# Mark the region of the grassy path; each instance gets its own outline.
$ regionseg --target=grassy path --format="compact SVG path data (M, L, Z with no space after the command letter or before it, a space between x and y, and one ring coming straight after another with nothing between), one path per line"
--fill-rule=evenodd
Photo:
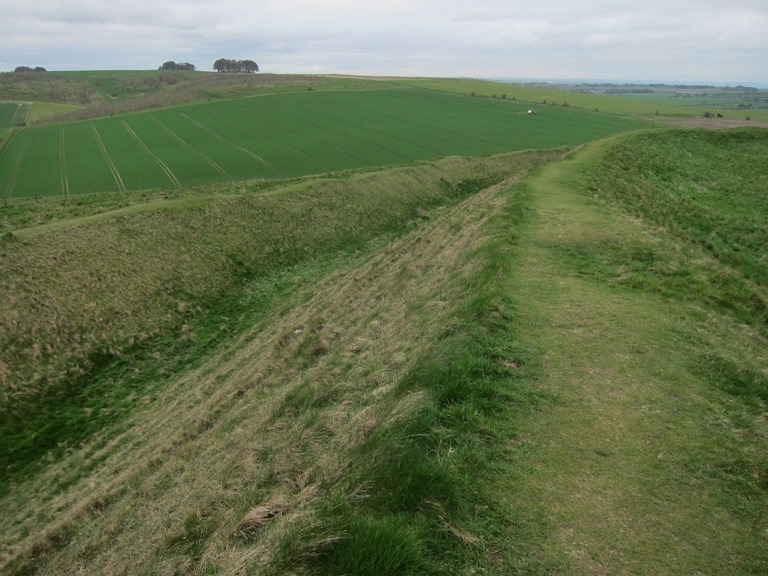
M518 287L523 335L544 356L544 386L560 399L556 407L532 421L525 442L532 447L532 472L524 487L512 497L515 509L533 508L543 547L534 554L542 555L563 574L756 574L766 570L768 535L733 474L722 472L755 447L755 438L736 423L739 417L749 420L752 432L759 427L765 440L765 422L742 413L692 369L697 334L707 325L710 339L725 338L726 327L713 328L701 318L705 312L692 306L675 305L654 295L623 288L593 273L599 263L576 258L573 254L606 254L606 246L614 246L617 254L628 253L627 247L655 242L641 224L611 212L578 191L578 176L605 143L582 150L568 160L547 166L530 184L536 215L523 240Z

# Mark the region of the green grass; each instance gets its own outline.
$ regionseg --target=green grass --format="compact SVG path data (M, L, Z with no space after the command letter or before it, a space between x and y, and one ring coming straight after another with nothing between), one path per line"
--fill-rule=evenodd
M4 256L3 292L3 395L16 399L2 411L2 472L5 486L44 453L76 443L130 413L137 394L149 394L153 377L161 379L151 357L136 360L164 349L162 357L177 358L176 367L198 360L205 347L223 337L220 326L241 326L241 315L252 319L256 302L253 295L244 303L226 304L226 295L238 294L245 283L262 282L274 290L273 278L285 278L280 271L303 262L322 260L338 251L354 251L380 235L403 233L419 220L419 211L457 200L553 154L539 153L475 160L453 160L381 174L304 183L266 194L234 194L228 197L206 198L200 203L184 198L163 208L140 205L103 220L78 219L78 224L5 241L0 248ZM177 337L184 329L196 334L195 340ZM135 361L145 366L138 374L131 373ZM36 301L51 312L39 316ZM79 254L78 258L61 259L66 252Z
M344 492L334 492L321 512L316 541L322 543L308 559L279 564L275 574L299 565L310 573L373 573L390 569L417 574L450 574L465 571L526 574L661 573L669 574L714 573L755 574L766 570L766 435L765 324L747 328L723 303L714 303L661 275L653 286L633 282L633 274L653 275L677 262L684 247L701 282L713 282L724 266L706 254L706 250L631 214L631 199L615 188L608 197L590 187L618 167L611 153L642 145L649 136L635 136L582 151L571 159L546 166L526 184L509 189L507 210L487 228L496 234L476 256L485 264L471 280L475 292L455 312L456 323L399 384L401 391L421 390L427 400L412 417L371 435L356 458ZM662 135L675 143L663 153L683 174L704 159L687 152L697 144L707 149L705 158L757 159L766 143L744 149L733 145L734 134L684 133L688 146L681 146L677 132ZM354 530L361 522L388 525L391 519L399 526L404 553L389 565L389 544L371 550L368 529ZM755 192L746 186L728 193L748 202ZM303 558L299 543L288 549L290 558ZM355 495L365 485L365 496Z
M3 475L0 570L12 574L67 572L86 566L92 574L219 573L284 574L758 574L767 571L768 477L764 229L766 136L760 131L652 131L614 137L580 148L564 159L564 149L488 156L495 146L511 146L497 118L520 105L506 99L381 90L333 95L305 91L46 128L53 136L24 153L55 156L46 186L88 185L75 158L102 158L103 166L92 180L117 182L110 161L127 185L142 171L168 181L166 190L9 202L1 241L0 376L4 398L0 468ZM612 118L559 106L509 122L535 120L542 133L518 131L528 147L546 147L556 137L578 144L619 129ZM171 180L240 179L244 156L271 182L224 182L191 191L171 187ZM338 173L315 179L298 179L310 160ZM483 157L412 161L446 153L453 145ZM236 122L245 113L255 116L252 125ZM131 145L142 154L120 156ZM371 170L384 163L406 167Z
M42 102L31 102L27 118L30 125L35 124L54 116L73 112L82 109L82 107L77 105Z
M530 183L537 210L536 225L529 229L516 283L521 309L519 329L524 343L543 354L546 371L540 386L561 400L555 409L530 421L526 435L536 467L511 502L539 535L542 554L557 565L556 573L718 573L753 574L765 571L768 561L765 551L766 485L765 377L766 324L758 315L745 324L732 295L720 285L722 275L743 275L747 269L720 262L692 237L657 225L658 205L640 214L634 199L641 190L654 199L659 191L641 172L654 164L655 141L671 176L695 175L705 158L720 166L723 182L733 173L723 161L741 162L761 155L765 145L744 145L742 133L667 132L660 134L635 136L581 152L572 159L549 167ZM665 216L695 228L709 225L685 203ZM755 191L745 178L744 187L727 190L731 201L753 202ZM748 290L756 303L763 299L764 283L750 283ZM727 238L736 230L724 224L717 232ZM685 271L685 281L678 281L674 271Z
M26 122L29 105L15 102L0 102L0 130L17 126Z
M465 94L473 94L478 98L502 99L523 102L538 109L564 106L626 116L637 116L654 119L702 117L706 111L712 114L723 113L725 120L750 120L764 122L768 120L768 114L761 97L755 108L738 108L750 104L742 99L702 98L697 100L676 98L668 93L670 89L654 87L655 94L598 94L586 92L578 85L550 88L521 84L472 79L400 79L395 82L408 86Z
M473 199L480 189L506 176L518 177L532 165L560 153L534 153L482 160L480 170L469 169L477 160L453 159L437 167L428 166L380 175L375 181L361 175L335 188L324 182L299 199L296 193L272 196L284 212L294 199L305 215L287 217L295 226L277 233L282 254L274 262L307 262L266 275L248 259L249 249L239 251L241 275L242 322L198 314L210 332L189 317L179 347L210 348L211 360L193 351L194 361L178 374L171 359L187 364L181 348L146 346L158 354L157 365L169 371L164 375L128 348L85 377L94 389L137 384L129 413L113 393L103 397L113 407L86 405L92 419L100 409L117 420L90 438L67 437L67 429L59 429L60 451L52 450L44 468L11 488L7 498L18 506L28 488L55 482L38 502L44 506L50 495L66 496L120 460L154 477L123 479L116 494L100 482L99 501L79 500L90 510L108 510L136 487L142 494L169 489L190 472L203 469L219 488L195 490L191 508L183 504L180 519L146 537L153 541L123 569L151 572L162 566L196 565L200 571L233 565L220 555L226 548L255 570L282 573L293 568L305 571L390 573L455 564L476 553L469 525L475 509L460 502L467 471L479 463L479 446L498 452L493 440L503 433L489 428L496 401L515 401L527 395L507 389L513 359L522 365L520 354L509 345L490 314L485 328L469 331L450 329L455 304L469 300L467 313L482 312L490 295L469 291L459 278L468 276L484 257L462 245L480 241L489 206ZM79 539L96 535L68 511L61 525L44 534L30 531L30 524L15 517L7 536L39 543L4 565L11 573L38 570L67 548L98 570L114 571L117 566L92 543L81 549ZM238 519L283 486L291 491L283 528L278 514L268 526L238 528ZM186 473L165 472L178 459L172 454L217 437L242 448L217 453L207 464L192 464L184 455ZM174 431L156 436L150 428L170 422L164 415L145 420L145 410L164 407L170 399L207 405L184 410L186 424L172 416ZM370 238L375 229L365 213L393 218L375 252L354 241L355 235ZM236 351L241 345L218 346L205 335L219 333L223 322L231 333L220 340L243 343L259 333L257 359ZM461 378L486 373L485 388L467 397L461 389ZM195 371L209 382L196 392L182 392L177 386ZM150 437L166 440L142 456L130 449L132 464L122 459L126 446L145 446ZM444 333L444 346L425 356L432 334ZM350 494L368 491L367 476L375 482L366 503ZM293 241L303 241L313 253L288 251ZM348 261L326 259L340 249L353 252ZM329 264L331 274L312 272L312 261ZM395 468L410 476L404 487L390 475ZM351 202L342 190L357 190L367 200ZM448 197L464 203L461 209L440 208ZM259 451L258 472L247 463L253 449ZM439 442L423 436L436 426L442 431ZM63 463L83 448L77 467ZM318 250L327 242L338 242L324 255ZM426 315L423 322L403 322L406 317ZM441 535L436 547L429 541L435 528ZM71 415L83 414L83 407L72 402ZM313 227L296 227L311 217L318 223ZM128 525L144 514L134 507ZM445 200L429 199L423 194L429 189ZM392 441L403 449L393 453L385 447ZM464 423L461 434L449 429L456 422ZM336 215L334 227L326 226L329 212ZM472 359L474 351L488 355L483 361ZM167 229L153 218L151 230ZM42 507L29 519L47 517ZM225 478L212 470L222 465L226 468ZM435 388L424 397L422 382ZM392 242L391 234L413 231ZM412 294L403 311L402 294ZM242 241L242 227L230 220ZM342 513L341 502L347 502L349 515ZM468 548L451 552L456 542ZM258 242L271 243L262 231ZM327 324L327 330L315 331L319 323ZM404 499L388 492L397 488ZM408 190L404 176L415 183ZM301 461L311 453L313 464ZM425 460L423 450L435 451Z
M591 185L595 193L618 202L635 214L664 229L685 243L707 252L718 264L703 277L691 254L681 254L672 265L655 261L658 257L652 249L646 258L651 272L637 271L631 281L660 291L673 290L678 298L697 298L732 310L742 321L764 327L768 321L768 267L763 254L768 238L764 224L768 214L766 195L767 168L758 159L768 143L768 131L743 129L725 132L674 131L640 136L614 148L606 157Z
M643 94L626 94L625 97L637 100L645 100L662 104L670 104L678 106L689 106L701 109L707 109L711 112L720 112L727 118L736 118L741 119L747 116L751 116L755 119L764 119L768 114L767 91L763 89L715 88L688 88L660 87L653 87L653 93Z
M481 249L461 256L477 263L474 271L460 282L460 294L451 323L440 331L427 353L398 381L393 400L405 405L413 397L420 398L416 409L397 416L396 425L376 429L353 454L350 469L319 507L315 533L308 537L302 525L295 527L306 538L323 544L306 555L306 541L287 537L288 546L267 573L284 573L298 568L304 573L343 574L407 573L412 574L445 574L471 568L504 574L519 568L519 558L485 551L502 549L507 535L499 528L506 510L499 506L498 495L488 488L511 471L509 442L519 434L519 422L552 399L530 384L542 370L536 358L520 343L515 327L517 314L506 279L516 273L508 252L526 215L526 195L517 190L509 190L510 201L501 214L494 210L493 234L483 240ZM516 532L515 547L524 546L527 536ZM476 207L466 206L461 211L487 210L487 203ZM548 564L543 560L527 562L542 569ZM301 403L306 411L318 403Z
M61 195L64 187L72 195L119 190L116 174L128 190L198 185L232 179L294 177L347 169L401 164L451 155L481 155L516 150L577 144L640 125L636 121L557 108L529 117L524 105L507 102L493 102L439 93L399 90L333 92L316 91L223 101L57 126L36 127L21 131L0 157L0 186L7 199ZM104 146L100 149L96 133Z

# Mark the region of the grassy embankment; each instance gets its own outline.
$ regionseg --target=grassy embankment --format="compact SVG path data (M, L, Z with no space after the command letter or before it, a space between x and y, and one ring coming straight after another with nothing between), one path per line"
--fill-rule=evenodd
M561 402L530 420L524 439L532 470L521 490L511 498L518 513L540 528L540 555L557 560L559 574L759 574L768 570L768 429L765 410L768 404L765 233L762 223L768 213L765 167L752 164L767 149L766 131L736 131L729 133L678 131L637 136L595 147L548 168L529 184L539 215L521 240L520 274L514 279L516 297L524 304L517 326L524 344L540 352L545 371L540 384Z
M177 338L193 330L187 325L201 310L214 307L216 320L208 337L213 343L226 335L243 311L222 298L240 291L244 283L265 281L286 267L319 260L338 251L355 252L377 236L408 231L430 207L462 198L483 186L500 181L553 153L471 159L454 158L431 164L343 178L311 180L271 192L239 188L236 194L186 198L137 206L96 218L83 218L15 233L0 245L3 269L0 314L3 353L0 375L4 402L2 467L6 477L16 480L24 465L71 436L78 440L131 407L126 401L162 368L162 361L148 376L116 388L114 380L125 378L124 372L94 381L100 370L115 364L129 370L135 353L152 354L166 336L185 361L198 352L203 339ZM94 403L110 409L93 409ZM72 410L61 410L71 402Z
M82 307L68 300L82 290L127 307L116 318L141 317L141 329L151 331L149 303L162 309L155 315L181 312L187 302L206 303L211 286L241 274L225 301L184 320L172 342L151 341L143 350L114 350L74 383L84 386L81 403L77 391L69 388L43 422L57 428L47 463L15 472L3 502L12 512L3 528L3 566L12 573L55 570L85 562L93 572L232 571L237 567L282 574L288 569L390 573L405 568L449 567L475 556L475 536L460 526L475 515L474 503L491 508L481 500L464 501L483 461L481 446L489 449L488 467L508 426L495 431L484 423L505 402L517 398L526 406L539 400L536 391L506 390L507 381L525 373L524 355L500 326L505 322L491 281L504 260L492 264L476 249L485 242L485 224L505 203L496 185L475 197L480 188L524 174L532 165L559 154L540 152L477 160L450 159L438 164L307 186L307 190L214 203L204 210L184 209L34 236L25 243L5 245L9 253L52 254L56 269L65 264L66 238L79 247L78 269L89 266L88 281L60 277L47 284L48 305ZM170 285L152 269L129 270L133 259L140 265L155 262L187 276ZM414 229L411 233L371 253L365 241ZM479 390L464 389L462 382L472 373L486 380ZM92 286L93 279L111 277L117 284L106 290ZM153 292L134 299L132 277ZM98 317L91 322L100 335L116 333ZM30 419L23 429L45 436L45 428ZM456 375L446 372L455 361L467 364ZM182 289L185 300L161 308ZM461 407L467 392L480 407ZM173 243L181 223L190 233ZM459 209L435 208L464 199ZM158 245L168 252L150 259ZM477 317L483 322L465 326L465 320ZM105 238L108 230L125 241ZM29 450L41 447L33 435Z
M675 131L596 144L520 183L466 188L455 208L411 210L412 232L352 257L322 256L250 281L237 301L242 322L228 321L233 335L216 347L223 318L201 314L182 326L183 341L204 343L189 369L182 351L160 347L156 358L134 356L114 384L144 373L123 421L72 445L4 498L3 565L11 573L51 573L83 566L93 573L428 574L480 573L755 574L766 571L767 478L765 285L761 275L760 218L767 211L763 167L747 180L738 162L765 154L765 132L708 133ZM712 205L723 201L725 187L729 201L710 219ZM701 175L701 162L722 167ZM713 231L728 249L712 242Z

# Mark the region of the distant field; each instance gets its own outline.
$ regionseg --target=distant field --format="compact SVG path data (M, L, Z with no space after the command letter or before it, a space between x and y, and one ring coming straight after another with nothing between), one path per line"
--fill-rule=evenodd
M28 105L23 103L9 102L0 102L0 130L18 125L26 120L27 113L29 109Z
M470 94L475 93L477 97L500 97L551 106L566 106L628 116L685 118L702 116L705 111L722 112L727 119L743 120L748 116L755 121L768 121L768 90L738 91L734 90L693 88L682 89L671 86L641 86L654 91L646 93L603 93L600 86L595 87L595 93L590 93L584 85L552 85L547 87L472 79L400 79L398 83L421 88Z
M33 125L37 122L48 118L52 116L69 113L78 110L83 110L82 106L67 104L62 104L46 102L34 102L29 105L29 110L27 117L28 124Z
M552 107L564 106L628 116L634 115L643 116L690 116L698 113L686 107L655 102L646 102L613 95L589 94L500 82L470 79L410 79L401 81L403 84L433 90L446 91L470 94L474 92L477 97L504 98Z
M666 106L674 106L693 111L700 115L704 112L709 112L714 115L720 113L726 120L743 120L748 119L761 122L768 121L768 91L764 90L750 94L722 92L715 90L685 90L670 88L664 89L655 89L654 93L625 94L620 97L635 103L641 103L645 105Z
M199 104L81 122L28 128L20 132L0 157L0 191L6 199L187 186L230 180L286 178L349 169L400 164L452 155L480 155L525 149L539 149L578 144L643 125L638 121L558 107L542 107L535 116L526 114L530 105L501 99L488 99L434 92L403 90L333 92L310 91Z

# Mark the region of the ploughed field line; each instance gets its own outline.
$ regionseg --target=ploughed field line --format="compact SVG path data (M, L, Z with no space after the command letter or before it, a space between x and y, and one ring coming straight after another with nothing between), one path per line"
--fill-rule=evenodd
M29 109L29 105L25 103L19 103L10 120L10 125L13 126L25 123L26 121Z
M286 174L274 166L262 157L228 140L209 127L183 113L180 115L196 126L205 131L219 141L231 147L244 153L257 161L261 164L281 177L287 177Z
M405 146L418 149L423 154L427 156L431 156L439 154L439 150L433 146L429 146L428 143L438 140L433 132L430 139L425 138L425 134L419 130L419 126L413 122L409 122L400 115L393 111L388 113L386 108L382 106L376 110L377 114L386 120L385 126L389 131L385 136L397 142L400 147ZM351 107L365 113L369 112L369 109L360 105L352 105ZM394 129L394 133L390 132Z
M10 176L6 185L6 189L4 193L4 199L6 203L9 201L13 193L14 187L27 150L28 142L25 142L16 157Z
M117 168L111 159L98 131L94 123L91 126L94 137L105 161L114 179L118 189L118 191L123 192L127 190Z
M29 104L18 102L0 102L0 128L4 129L18 126L26 121L27 112L29 108Z
M469 156L579 144L610 134L641 126L640 122L551 106L535 117L518 114L525 107L522 103L415 91L383 90L363 93L351 92L326 93L320 92L294 93L215 102L96 120L89 123L66 124L66 151L61 151L59 128L48 126L25 128L12 140L0 156L0 189L13 190L14 196L55 195L61 190L70 195L109 190L125 190L163 187L168 181L173 186L207 184L221 181L260 178L289 178L354 169L403 164L449 156ZM28 154L18 159L24 140L33 143ZM62 154L66 154L66 184L60 175ZM92 157L102 155L106 165L93 166Z
M326 131L324 126L312 139L315 144L321 144L328 149L332 149L341 152L342 156L351 159L364 165L368 165L368 160L340 147L335 143L328 140L320 135ZM285 134L289 135L296 140L305 140L306 144L306 138L302 132L271 120L267 119L267 125ZM313 157L289 145L283 145L284 148L310 160L314 165L323 166L320 162ZM248 131L255 136L260 138L263 137L252 130Z
M69 185L66 162L66 152L65 133L64 129L61 129L60 134L59 157L61 189L62 193L65 198L69 198Z
M343 100L343 105L338 107L318 106L312 108L311 113L290 118L296 125L295 133L332 134L339 138L323 139L327 146L367 166L385 163L399 163L411 161L415 158L425 158L441 156L458 143L470 154L486 150L489 144L502 148L510 143L483 139L480 148L471 143L477 140L470 132L477 129L474 116L465 122L459 113L451 113L435 116L430 110L434 105L409 106L402 102L394 103L389 114L383 113L389 101L387 97L381 98L371 97L371 101L361 103L355 98L350 99L343 95L336 95ZM400 121L397 131L400 137L390 135L395 118ZM445 127L458 123L471 130L452 130ZM283 130L290 130L283 125L272 124ZM351 146L341 146L339 142L349 142ZM364 152L371 152L374 157L370 157ZM351 116L352 109L358 112ZM385 152L388 157L383 157L381 152Z
M354 133L359 130L359 126L341 117L321 113L315 118L322 118L326 121L321 123L311 120L306 117L302 119L304 123L314 129L320 131L324 130L345 139L351 140L360 149L364 149L370 146L370 141L372 136L377 136L376 141L379 149L385 152L398 162L405 162L410 161L411 157L405 154L389 145L382 142L383 133L374 130L370 128L366 129L364 133L358 135ZM368 164L374 164L374 160L365 158L352 153L334 145L336 149L341 151Z
M282 143L276 143L276 146L283 148L307 160L315 166L322 167L322 164L313 157L292 146ZM238 149L252 155L251 151L246 150L241 147L231 143L202 124L198 124L203 128L213 133L214 136ZM212 113L225 121L230 125L235 125L235 120L223 114L218 110L212 109ZM296 135L286 128L270 121L269 125L277 129L290 134ZM245 128L245 132L257 138L264 138L250 128ZM191 122L197 122L194 120L190 119ZM266 162L262 158L261 162Z
M170 168L155 154L152 151L142 140L136 132L123 120L121 123L124 127L135 140L143 150L164 172L176 187L181 187L181 183Z
M182 138L167 126L160 121L155 115L151 116L152 120L167 132L179 143L186 148L198 155L210 165L226 179L232 179L231 175L226 172L220 165L202 152L191 145Z

